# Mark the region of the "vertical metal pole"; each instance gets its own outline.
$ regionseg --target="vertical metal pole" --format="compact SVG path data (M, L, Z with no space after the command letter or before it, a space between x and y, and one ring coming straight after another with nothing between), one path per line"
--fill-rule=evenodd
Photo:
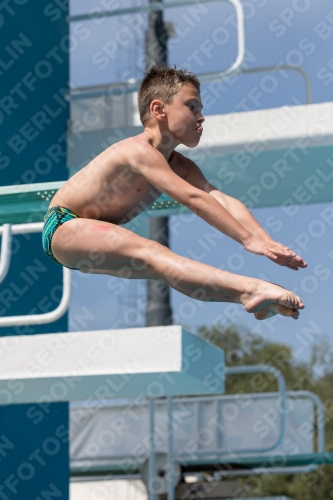
M155 280L147 280L147 298L146 321L146 326L163 326L172 324L172 312L170 304L170 290L168 285L161 281ZM169 247L168 217L154 217L150 219L150 239L159 243L164 246Z
M168 397L168 455L168 500L174 500L175 496L174 479L174 470L173 449L173 418L172 420L173 414L173 402L172 397Z
M149 26L145 38L145 65L146 71L149 71L154 63L158 67L167 65L167 44L168 34L163 21L163 10L149 12ZM162 326L172 324L172 311L170 305L170 295L169 288L165 283L154 280L147 280L147 298L146 321L146 326ZM169 248L169 236L168 217L157 217L150 219L150 239L156 241ZM149 0L149 4L155 4L162 3L162 0Z
M195 432L196 438L199 434L200 430L200 405L198 401L197 401L194 403L195 407ZM195 446L196 451L198 450L199 444L197 440L196 439Z
M168 34L163 21L163 10L149 11L149 24L147 32L146 30L145 43L145 63L146 71L149 71L154 64L158 66L167 66L167 42ZM149 4L162 4L162 0L149 0Z
M155 402L153 398L149 399L150 419L150 449L149 472L149 500L156 500L155 485L154 487L155 482L156 474L155 450Z

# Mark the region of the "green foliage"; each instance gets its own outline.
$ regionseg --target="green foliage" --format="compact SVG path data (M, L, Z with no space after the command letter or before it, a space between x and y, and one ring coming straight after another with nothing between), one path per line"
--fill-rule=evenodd
M312 349L311 358L308 363L298 361L289 346L272 342L241 328L234 326L223 327L217 326L211 328L203 327L199 328L198 333L202 338L223 349L225 353L227 366L264 364L276 367L281 371L286 380L287 390L310 390L319 396L324 404L326 431L326 450L333 450L333 367L331 354L332 350L326 338ZM291 475L275 475L253 476L244 480L252 489L253 497L264 496L284 495L297 500L333 500L333 469L331 465L319 466L316 471L307 474ZM259 375L229 376L226 381L226 392L232 394L273 391L277 390L275 379L267 374L257 374Z

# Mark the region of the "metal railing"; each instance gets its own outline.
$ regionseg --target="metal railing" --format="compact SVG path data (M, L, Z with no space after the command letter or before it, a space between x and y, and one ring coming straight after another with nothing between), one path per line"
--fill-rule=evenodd
M317 437L318 441L317 448L318 448L317 453L325 454L325 417L322 402L316 394L308 391L288 391L286 396L294 398L308 398L312 400L316 408L317 422L316 424L317 428ZM313 463L305 466L271 467L268 469L264 467L260 467L251 469L251 475L257 475L266 474L269 469L269 474L293 474L308 473L318 469L318 463ZM244 476L249 475L249 469L239 469L237 470L232 470L220 471L220 476Z
M181 465L198 466L199 471L202 464L220 465L219 461L224 455L223 464L243 464L242 459L251 458L255 459L259 456L263 466L251 468L249 460L243 468L234 470L229 467L224 470L218 467L216 480L223 476L240 476L258 474L304 473L313 470L317 467L318 456L323 457L325 453L325 426L323 406L319 396L307 391L286 391L286 399L303 399L313 401L316 417L316 434L317 448L308 454L313 456L313 462L305 466L274 466L275 459L280 460L293 456L297 459L297 453L293 452L289 455L280 448L275 453L264 455L260 454L265 448L258 449L257 455L242 452L247 449L227 450L222 447L217 449L208 448L201 453L191 447L191 457L186 453L179 451L174 452L174 433L173 408L177 410L179 402L183 407L188 403L195 406L195 420L200 404L215 402L218 409L218 404L230 401L235 401L241 406L250 400L254 403L276 398L276 407L281 409L281 393L262 393L185 397L168 400L166 409L167 433L166 440L169 465L167 470L175 460ZM166 404L166 400L148 400L149 412L149 421L150 449L143 454L140 452L137 456L131 452L130 459L124 455L112 455L112 463L126 464L128 468L135 465L136 460L142 464L145 459L150 458L151 476L153 478L156 470L156 463L155 459L156 451L154 430L156 425L155 413L156 408ZM76 462L71 468L74 477L80 478L79 473L92 474L91 480L96 480L106 474L110 480L119 478L119 473L112 474L108 457L93 466L89 457L88 462ZM114 407L113 404L105 401L97 401L96 408ZM95 407L91 401L83 404L82 408L86 405L90 412ZM265 373L270 373L270 366L257 366L258 371L262 372L261 368L265 368ZM240 373L247 373L247 369L252 367L241 367ZM132 474L132 478L139 478L139 474ZM74 408L83 403L74 403ZM179 414L175 422L179 423ZM290 406L285 412L289 413ZM215 415L220 415L217 410Z
M8 273L10 265L11 255L12 235L11 226L12 225L8 224L3 225L2 236L1 248L0 259L0 285Z
M218 471L223 476L239 476L253 474L276 473L301 473L313 470L318 466L314 463L304 466L293 466L277 467L269 461L275 457L279 459L284 456L289 457L278 447L283 444L286 434L286 416L289 410L286 402L287 398L296 399L310 399L313 403L316 414L317 446L317 452L313 451L312 453L325 454L325 426L323 405L319 397L309 391L292 391L286 392L284 379L280 371L274 367L266 365L252 365L246 366L226 368L225 375L238 375L252 373L266 373L271 374L277 379L279 386L279 393L258 393L233 395L199 396L187 398L170 398L167 403L166 416L168 433L167 438L168 470L174 471L172 465L176 460L181 465L183 460L190 465L208 463L213 464L224 456L223 463L230 459L230 463L242 463L242 458L259 456L268 462L267 468L264 464L255 468L242 468L235 470L227 469ZM273 395L276 400L275 406L281 417L278 438L275 443L265 448L243 448L228 450L222 446L218 448L208 448L201 450L191 448L191 459L189 460L188 452L178 451L174 452L174 439L173 412L180 400L183 405L188 402L195 405L195 419L198 423L199 404L214 401L217 405L221 402L236 400L241 406L244 399L247 403L250 399L254 401L269 400ZM154 478L156 470L156 450L154 429L156 425L155 412L156 406L165 405L165 401L152 399L148 401L149 407L149 421L150 449L144 454L137 457L131 454L131 460L150 458L150 476ZM105 463L93 466L89 465L89 473L93 471L96 473L104 468L108 471L107 458ZM113 465L119 458L119 463L129 464L125 455L120 456L112 455ZM72 470L78 472L81 466L87 471L84 460L80 466L78 461ZM101 402L96 402L97 407L106 407L111 403ZM217 436L214 440L217 444L219 440ZM170 485L174 479L170 476ZM91 411L91 401L88 407ZM216 415L220 414L216 408ZM272 454L268 454L271 450Z
M68 309L71 295L71 270L63 267L63 292L61 300L58 306L52 311L48 313L0 317L0 327L9 327L27 325L37 325L51 323L56 321L64 315ZM0 227L0 235L2 235L2 239L0 259L0 283L4 280L10 267L11 257L11 243L12 235L18 234L37 233L43 231L43 223L27 223L14 225L6 224Z
M281 418L280 425L280 432L278 438L274 444L266 448L262 448L244 449L241 450L242 454L245 454L262 452L266 453L275 449L280 446L283 441L285 433L286 421L285 413L286 405L286 386L284 378L281 372L277 368L267 365L249 365L251 366L228 367L225 368L225 376L232 375L238 375L254 373L267 373L271 374L276 378L278 385L280 397L280 407L281 411L280 414Z
M294 71L300 74L303 78L305 83L306 91L306 104L312 104L312 85L310 77L306 70L298 66L291 65L287 64L278 64L273 66L272 65L252 68L245 69L241 69L239 73L242 74L248 74L264 72L275 72L285 70L290 71Z
M134 82L131 80L125 81L113 82L107 85L90 86L82 87L77 87L70 92L68 99L73 102L86 99L104 97L112 97L112 95L117 93L125 95L139 90L139 88L142 80ZM310 77L306 70L300 67L286 64L278 64L259 67L240 69L236 74L248 74L268 72L287 71L294 71L300 74L304 80L306 88L306 104L312 104L312 85ZM226 80L233 75L228 75L220 79ZM203 83L212 83L214 78L208 80ZM200 80L201 75L198 75Z
M211 72L198 75L199 80L203 82L207 81L211 81L217 78L221 79L234 74L239 71L244 60L245 54L245 33L244 14L242 5L239 0L200 0L201 4L212 2L218 2L225 1L231 4L235 8L237 21L238 31L237 37L238 43L238 54L233 64L228 69L217 72ZM165 10L171 8L181 7L197 3L195 0L180 0L176 2L149 4L142 6L96 12L67 17L67 21L71 23L81 21L86 21L90 20L129 14L142 13L153 11ZM130 85L131 92L138 90L141 82L142 81L134 80Z
M278 438L274 444L266 448L258 449L243 449L242 453L268 452L273 450L279 446L283 441L285 432L285 419L286 397L286 389L284 377L280 371L274 367L263 365L253 365L251 366L245 366L225 368L224 372L225 376L229 375L253 373L258 372L264 372L269 373L275 376L277 380L279 389L281 414L280 432ZM168 402L168 500L174 500L175 496L175 490L173 482L174 459L173 452L173 439L172 410L173 406L172 401L172 397L168 397ZM154 428L152 423L151 425L151 433L152 450L154 450ZM151 500L156 500L156 493L153 491L151 496ZM154 465L152 465L151 470L151 477L154 477ZM210 450L209 452L213 454L221 452L219 450ZM150 461L155 464L153 456L151 456ZM203 454L207 454L207 450L201 450ZM152 419L154 418L153 414L154 406L152 406ZM201 454L198 449L195 454Z

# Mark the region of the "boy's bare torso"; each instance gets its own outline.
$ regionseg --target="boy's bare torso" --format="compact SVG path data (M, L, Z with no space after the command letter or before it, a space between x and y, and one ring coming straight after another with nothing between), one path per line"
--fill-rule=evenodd
M153 203L161 194L135 167L136 150L144 146L147 150L147 155L151 151L156 151L150 143L148 135L143 134L129 138L111 146L100 154L85 167L68 180L64 186L58 191L52 200L50 206L62 206L72 211L80 217L99 220L116 224L124 224L138 215ZM187 169L182 155L174 151L170 157L168 163L173 172L182 178L186 177Z

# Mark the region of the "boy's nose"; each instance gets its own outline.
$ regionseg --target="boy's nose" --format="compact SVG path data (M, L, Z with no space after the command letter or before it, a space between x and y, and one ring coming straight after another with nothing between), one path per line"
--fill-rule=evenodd
M202 115L201 114L198 120L198 123L201 125L205 120L204 116Z

